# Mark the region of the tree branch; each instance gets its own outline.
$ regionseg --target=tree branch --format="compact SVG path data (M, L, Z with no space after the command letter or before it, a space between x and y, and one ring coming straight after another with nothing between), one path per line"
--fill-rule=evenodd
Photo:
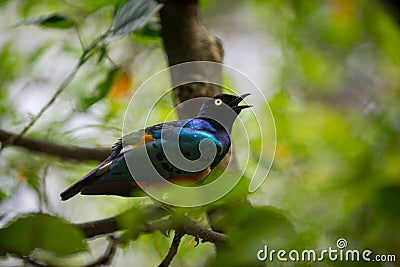
M74 146L70 146L62 145L48 141L23 136L18 138L18 134L8 132L0 129L0 140L2 143L2 147L13 145L25 148L31 151L43 153L53 156L59 157L64 159L77 160L93 160L102 161L108 156L112 149L106 148L86 148ZM12 144L6 142L9 140L14 140Z
M105 234L112 233L116 231L123 230L117 222L124 216L125 212L122 213L115 216L100 220L87 222L85 223L75 224L75 226L81 230L86 238L90 238ZM166 210L158 206L154 205L146 206L142 210L138 210L138 214L140 213L142 217L143 223L141 227L141 232L146 232L147 226L147 222L150 221L159 219L168 215Z
M83 223L79 224L75 224L75 226L81 230L86 238L91 238L97 236L115 232L116 231L120 230L120 229L117 222L117 217L111 217L109 218L103 219L101 220Z
M200 226L195 222L191 220L187 219L183 226L182 227L184 233L195 237L201 239L203 243L206 242L210 242L216 244L222 244L227 242L228 241L228 237L226 235Z
M227 243L227 236L198 225L195 221L185 218L182 223L177 223L169 218L170 219L158 219L165 216L167 212L161 208L150 206L150 210L142 211L146 214L143 218L143 222L138 226L137 235L159 231L165 234L169 230L175 230L202 240L202 242L211 242L217 244ZM81 230L86 238L90 238L122 230L127 230L118 223L121 214L110 218L78 224L74 225Z
M179 231L176 231L173 240L169 249L168 253L164 259L160 264L159 267L168 267L170 264L172 260L177 253L181 240L184 235L185 234Z
M118 244L126 242L128 240L133 240L137 238L142 234L152 233L159 231L165 234L166 233L171 230L175 230L175 235L167 255L166 256L159 266L164 267L169 266L173 258L176 254L182 238L185 234L191 235L197 239L201 239L203 243L206 242L211 242L215 244L223 244L228 241L227 236L198 225L196 222L185 217L181 222L177 224L177 221L171 218L158 220L152 222L148 222L147 219L156 219L162 217L166 214L165 210L157 216L156 213L158 207L150 206L152 210L147 215L151 217L145 217L144 221L134 231L135 235L123 234L118 238L111 237L110 243L105 253L94 262L84 267L95 267L109 264L115 254ZM128 230L122 228L118 223L119 215L98 221L95 221L74 225L82 230L86 238L90 238L122 230ZM158 211L162 210L160 207Z
M221 43L218 38L210 34L199 18L198 5L198 0L168 0L160 11L160 15L162 28L161 33L163 40L164 48L167 54L169 67L183 62L202 61L209 61L222 63L223 55L223 48ZM189 99L202 96L205 97L211 97L221 92L221 86L209 83L192 83L179 86L174 89L174 101L176 106ZM192 70L188 70L193 77L206 77L206 80L221 81L222 73L220 68L216 69L202 68L200 67ZM181 119L189 117L192 112L183 107L178 108L178 114ZM180 79L171 74L174 87L175 81ZM193 107L187 107L187 109L193 109Z

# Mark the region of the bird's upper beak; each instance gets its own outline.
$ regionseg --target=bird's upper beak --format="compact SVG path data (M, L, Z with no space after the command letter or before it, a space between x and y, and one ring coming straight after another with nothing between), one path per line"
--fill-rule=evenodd
M243 105L239 106L239 103L246 97L252 94L248 93L247 93L239 96L229 103L229 105L232 109L238 113L243 109L253 107L250 105Z

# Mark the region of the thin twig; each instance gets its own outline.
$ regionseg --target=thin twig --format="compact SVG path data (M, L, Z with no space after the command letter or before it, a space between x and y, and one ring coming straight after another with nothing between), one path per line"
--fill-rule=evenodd
M43 172L41 176L42 177L40 180L40 194L38 195L39 199L39 211L42 212L48 208L48 199L46 187L46 180L49 168L49 164L45 164L43 168Z
M81 59L74 67L70 74L66 77L60 85L55 93L52 97L47 103L39 112L35 117L33 117L29 124L17 135L12 137L8 140L2 143L2 145L0 148L0 153L4 148L6 146L14 143L17 141L29 131L29 130L47 110L55 101L58 97L64 90L75 76L77 72L84 62L83 63Z
M113 236L109 236L109 238L110 240L107 248L103 255L101 256L95 261L87 265L82 266L85 267L94 267L105 266L109 265L112 261L113 257L114 257L119 243L119 239L118 238Z
M176 231L173 240L169 249L168 253L164 259L160 264L159 267L168 267L173 259L174 257L177 253L181 240L184 235L184 233L179 231Z
M184 232L184 233L195 237L201 239L203 243L206 242L210 242L216 244L222 244L227 242L228 240L227 236L225 234L214 231L204 227L199 226L197 223L189 219L188 218L182 227Z
M42 116L50 107L55 101L58 97L66 88L70 83L82 65L84 65L87 61L93 55L97 45L105 39L110 33L109 31L96 38L90 45L86 47L79 59L79 60L67 77L63 81L59 86L55 93L52 97L33 119L30 122L18 135L14 136L7 140L3 142L0 148L0 154L4 147L14 143L24 136L30 129Z

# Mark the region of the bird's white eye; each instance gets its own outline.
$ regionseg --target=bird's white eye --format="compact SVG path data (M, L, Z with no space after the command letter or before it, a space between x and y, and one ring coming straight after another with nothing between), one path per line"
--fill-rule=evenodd
M216 99L215 101L215 105L219 106L220 105L222 104L222 100L220 99Z

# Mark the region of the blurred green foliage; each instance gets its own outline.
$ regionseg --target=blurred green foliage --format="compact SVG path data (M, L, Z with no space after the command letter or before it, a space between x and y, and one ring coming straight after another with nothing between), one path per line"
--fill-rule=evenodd
M8 253L12 253L18 255L28 255L38 249L40 249L55 253L57 255L67 255L83 251L87 249L86 241L80 231L59 218L44 214L34 214L21 217L11 223L6 227L0 230L0 256L4 256Z
M35 18L29 19L23 21L18 25L23 25L36 24L43 27L52 28L68 29L74 26L75 22L69 17L65 15L54 13L56 14L52 14Z
M253 1L201 1L206 23L208 16L239 12L245 6L253 26L269 35L282 53L282 62L276 65L278 76L273 78L278 90L269 99L277 130L277 147L275 161L269 176L261 188L249 197L253 207L244 204L241 198L248 185L240 184L227 198L201 210L221 208L222 213L214 219L215 227L224 229L230 238L229 247L218 248L218 256L211 244L201 244L197 248L193 238L185 237L174 263L178 265L201 266L207 263L217 266L247 266L256 264L256 251L266 244L276 249L325 249L330 246L335 248L337 238L346 238L349 249L371 249L374 253L393 254L400 260L400 119L400 26L379 1L355 0L308 1L288 0ZM14 25L23 20L45 16L53 19L37 21L51 28L36 29L31 26L20 26L11 30L11 34L0 41L0 128L19 132L28 121L31 113L36 114L38 108L24 109L27 97L40 107L43 95L51 95L69 71L67 61L77 61L82 53L82 44L89 43L109 29L114 17L127 1L97 0L73 1L0 1L0 14L15 11L7 25ZM158 21L152 20L143 29L115 42L99 44L96 56L90 59L55 105L29 134L42 139L83 146L110 146L119 136L125 109L133 90L150 75L165 65L160 43ZM131 206L127 201L111 198L85 198L66 206L59 206L57 195L60 190L94 166L64 162L50 157L27 152L18 148L7 148L1 153L0 170L0 204L10 213L14 208L13 199L32 191L37 198L49 197L50 204L40 208L74 221L108 216ZM85 249L80 236L60 219L46 215L31 215L13 221L0 230L0 252L3 257L6 251L28 255L36 247L60 254L67 254ZM160 260L165 256L170 240L156 232L150 236L144 236L124 249ZM49 226L48 239L32 239L31 225L45 221ZM156 123L166 117L172 106L167 96L159 102L154 119ZM140 119L152 104L144 100L143 107L138 108L136 116ZM198 211L190 211L190 215L205 225L209 223ZM25 32L36 34L39 41L25 44ZM137 224L139 218L128 213L123 223ZM65 74L52 79L47 64ZM43 190L49 177L54 181L49 188L54 194ZM65 248L50 238L55 234L64 241ZM251 146L261 146L263 139L251 139ZM345 263L328 261L320 264L340 266ZM251 132L255 125L246 120L246 129ZM245 34L239 27L234 34L239 37ZM270 63L267 58L262 58L262 68ZM43 174L50 165L50 175ZM54 54L60 62L54 65ZM66 238L69 234L76 237L72 240ZM51 14L59 14L55 21ZM64 29L54 31L53 26ZM6 217L2 210L0 218ZM65 63L67 70L60 68Z

